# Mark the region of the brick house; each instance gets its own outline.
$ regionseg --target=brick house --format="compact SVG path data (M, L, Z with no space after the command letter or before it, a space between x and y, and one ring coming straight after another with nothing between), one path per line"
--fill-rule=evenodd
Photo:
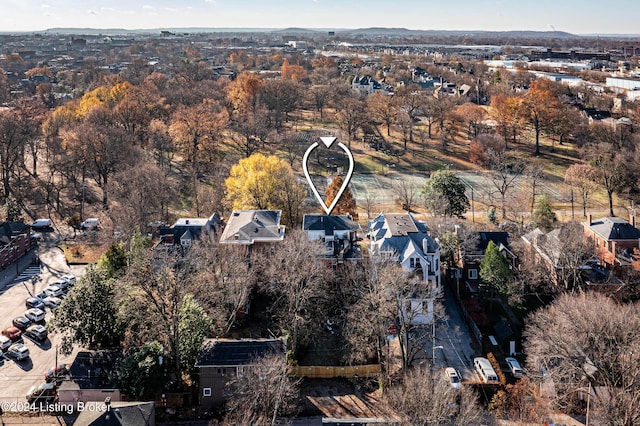
M586 222L582 223L586 237L591 238L594 243L596 254L603 265L618 277L623 279L634 271L637 271L640 264L640 229L636 228L635 223L635 216L631 215L629 221L618 217L606 217L594 220L591 214L589 214Z
M0 270L4 269L11 265L28 252L32 248L32 244L30 236L30 226L20 222L5 222L0 225Z

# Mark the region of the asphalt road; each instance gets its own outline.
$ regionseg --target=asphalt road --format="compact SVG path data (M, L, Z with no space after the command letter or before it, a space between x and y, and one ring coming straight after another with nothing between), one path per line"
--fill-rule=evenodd
M446 319L438 321L436 328L435 347L434 351L436 364L439 368L454 367L460 374L463 381L479 381L479 378L475 372L473 365L473 358L479 355L471 333L465 321L460 314L459 309L454 300L454 296L445 284L444 289L444 296L442 302L444 304L446 315Z
M42 271L39 275L40 280L33 285L30 279L25 280L16 279L6 287L0 295L0 329L10 326L13 318L24 315L26 310L25 301L35 290L35 294L39 293L49 284L57 281L58 277L70 273L77 276L84 274L85 266L81 265L67 266L61 249L55 246L56 234L43 234L44 238L37 251L42 264ZM15 361L5 357L4 364L0 366L0 402L23 402L30 387L44 383L44 373L56 364L56 346L61 343L60 335L50 334L48 339L42 343L24 337L24 344L29 348L30 358L22 361ZM71 363L73 355L66 357L58 354L58 363ZM46 322L50 321L54 314L46 307Z

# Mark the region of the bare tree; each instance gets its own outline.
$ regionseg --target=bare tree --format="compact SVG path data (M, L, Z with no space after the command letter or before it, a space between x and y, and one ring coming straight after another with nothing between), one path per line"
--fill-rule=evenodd
M226 392L228 399L224 424L247 426L277 425L282 417L294 415L297 411L298 381L292 378L285 357L273 354L257 359L249 365L243 367L242 374L237 375L227 386Z
M462 426L483 424L489 416L481 407L476 394L471 388L465 387L459 390L453 389L444 374L439 370L433 371L427 368L419 368L410 371L406 374L400 384L389 389L387 400L389 404L402 418L402 425L430 425L428 424Z
M593 424L634 425L640 422L640 313L638 304L620 304L602 294L592 292L578 295L561 295L552 305L533 314L525 331L529 376L540 382L553 383L556 395L553 401L556 408L583 410L584 405L576 405L578 393L588 394L591 388L591 420Z
M412 208L419 202L420 196L420 187L412 181L405 179L397 180L393 185L395 195L397 199L402 205L402 209L411 212Z
M517 179L522 175L526 167L526 163L520 159L506 155L505 151L493 150L491 148L487 154L487 160L489 172L486 174L489 181L495 188L500 195L501 201L502 218L506 219L506 202L508 194L516 184Z
M290 232L286 239L271 250L258 254L253 259L263 270L262 276L266 285L266 290L275 298L272 308L274 318L280 327L288 332L290 336L290 348L295 355L300 346L306 343L313 335L314 327L319 325L317 318L321 302L326 297L322 287L326 270L326 265L323 259L325 248L321 241L309 241L307 235L302 230Z
M589 164L581 164L577 163L570 166L567 170L564 177L565 183L578 189L582 201L583 215L586 219L587 215L586 211L589 198L597 188L596 180L597 174L596 170Z

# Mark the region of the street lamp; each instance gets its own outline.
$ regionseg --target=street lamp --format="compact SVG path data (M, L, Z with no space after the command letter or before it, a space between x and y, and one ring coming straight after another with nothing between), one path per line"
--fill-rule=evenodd
M435 350L438 349L444 349L443 346L439 345L437 346L433 346L432 349L432 370L435 370Z

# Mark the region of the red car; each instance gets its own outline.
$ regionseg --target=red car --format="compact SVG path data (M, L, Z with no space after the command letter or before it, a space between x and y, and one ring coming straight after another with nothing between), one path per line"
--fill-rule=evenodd
M69 364L59 364L59 365L49 370L44 374L45 380L48 383L56 381L60 381L69 374Z
M21 339L22 335L22 331L13 325L2 330L2 335L3 335L14 341Z

